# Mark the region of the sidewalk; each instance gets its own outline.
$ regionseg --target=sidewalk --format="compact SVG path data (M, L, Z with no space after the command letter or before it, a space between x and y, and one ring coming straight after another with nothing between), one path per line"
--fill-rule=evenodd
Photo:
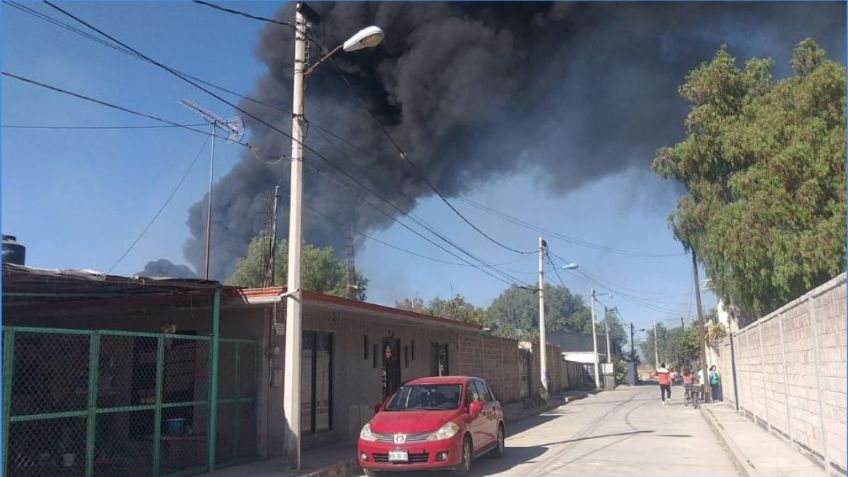
M353 475L359 470L356 458L356 451L355 444L343 444L329 445L304 451L302 455L302 468L298 471L287 471L285 462L281 458L269 459L221 469L211 473L202 474L198 477L345 477ZM569 402L582 399L595 392L588 390L576 390L554 395L550 399L546 405L526 408L522 402L511 403L504 405L504 419L507 424L518 422L524 419L535 416L558 407Z
M740 414L729 404L720 403L702 405L700 411L729 452L741 472L748 477L824 477L828 476L824 469L796 450L783 440L767 431Z

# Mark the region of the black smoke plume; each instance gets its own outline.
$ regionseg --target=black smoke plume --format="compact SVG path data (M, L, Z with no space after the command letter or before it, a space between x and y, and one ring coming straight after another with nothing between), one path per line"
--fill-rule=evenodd
M324 47L332 48L366 25L375 24L386 30L385 42L376 49L338 55L335 62L354 85L349 89L331 65L323 64L308 80L305 115L311 124L306 142L406 211L433 193L405 163L357 103L358 95L387 128L434 184L449 195L463 193L492 179L530 170L550 193L563 194L603 176L649 165L657 148L681 139L686 108L676 91L687 71L710 59L722 43L739 59L768 55L776 60L778 76L789 74L788 61L795 44L812 36L837 60L845 57L845 3L466 3L336 3L310 4L323 18L313 33ZM215 187L212 276L224 280L262 224L268 190L278 184L287 192L290 174L286 159L274 165L261 163L290 155L290 140L245 116L250 142L262 150L258 158L249 153ZM311 168L320 168L323 175L350 184L315 155L306 152L305 203L364 230L386 228L390 220ZM290 112L293 31L270 23L261 36L256 53L269 69L257 82L253 97ZM305 240L343 250L344 229L307 211L304 215ZM187 258L198 270L202 263L206 203L204 198L190 208L188 223L192 236L183 247ZM239 106L289 132L291 115L244 100ZM357 150L323 136L316 125L324 126L356 144ZM280 238L287 236L287 200L283 199L279 217ZM294 22L293 4L289 3L276 14L278 20ZM320 55L317 45L311 44L311 59Z

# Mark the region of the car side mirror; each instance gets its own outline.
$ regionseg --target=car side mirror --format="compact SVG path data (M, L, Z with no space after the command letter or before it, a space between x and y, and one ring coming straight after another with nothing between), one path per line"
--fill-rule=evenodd
M473 401L473 402L469 404L468 412L471 417L475 417L477 416L482 412L483 408L483 404L479 401Z
M374 413L376 414L378 413L382 410L383 406L382 404L376 404L374 407Z

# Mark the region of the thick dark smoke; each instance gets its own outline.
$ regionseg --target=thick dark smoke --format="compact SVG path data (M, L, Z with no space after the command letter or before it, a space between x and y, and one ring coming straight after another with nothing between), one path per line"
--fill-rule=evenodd
M841 3L578 4L506 3L339 3L311 4L323 17L314 32L325 47L335 47L363 26L375 24L386 30L385 42L375 50L339 55L335 62L354 83L351 91L329 64L322 65L308 81L306 116L312 123L306 142L407 211L432 192L406 165L355 101L358 94L433 182L448 195L462 193L492 179L529 170L538 175L539 183L552 193L565 194L586 183L630 168L647 168L657 147L680 140L686 108L676 91L686 72L709 59L724 42L738 59L768 55L776 60L778 76L789 74L788 61L793 47L807 36L815 39L836 59L845 56L845 5ZM246 153L239 164L216 184L212 276L226 279L262 223L268 191L276 184L288 191L289 172L287 160L271 166ZM314 155L306 152L305 202L363 230L387 227L390 221L325 177L318 176L309 168L318 166L324 174L349 183ZM269 70L257 82L255 97L285 110L290 110L293 33L287 27L268 25L256 51ZM245 117L251 143L262 149L260 160L273 160L290 153L290 140ZM342 249L344 229L307 211L304 216L306 241ZM190 208L188 223L193 236L185 245L186 258L197 267L202 263L205 198ZM243 100L241 107L290 132L290 115ZM366 155L332 139L329 144L316 125L327 127L373 155ZM287 200L282 200L279 219L281 238L287 233ZM279 20L294 21L293 4L288 4L276 14ZM311 56L316 59L320 52L313 44Z
M185 265L175 264L166 259L161 259L149 262L148 262L143 270L135 274L144 277L173 278L197 278L195 272Z

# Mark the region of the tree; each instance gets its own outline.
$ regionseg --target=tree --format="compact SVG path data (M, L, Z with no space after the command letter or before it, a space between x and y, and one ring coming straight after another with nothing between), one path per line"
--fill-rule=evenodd
M539 312L538 295L531 290L513 286L504 291L492 302L487 311L487 323L496 335L503 336L534 339L538 337L538 320ZM591 313L584 303L581 296L572 294L567 288L559 286L545 286L545 307L547 330L552 331L591 332Z
M306 243L302 249L302 289L342 297L348 296L347 270L345 263L335 258L333 247L320 248ZM264 281L263 249L268 246L267 238L257 237L249 244L246 256L238 261L235 273L225 282L229 285L249 287L261 287ZM286 240L280 240L277 244L275 258L274 286L285 286L287 279L287 265L288 249ZM364 301L368 281L361 273L357 272L356 279L356 299Z
M475 306L467 301L462 295L456 294L453 298L446 300L438 297L434 298L425 306L423 299L418 296L410 298L404 298L396 301L396 307L408 310L431 315L470 323L481 324L484 322L486 313L485 309Z
M691 106L685 123L688 133L683 142L658 150L652 167L660 176L681 182L687 189L669 220L675 236L703 262L718 294L747 314L759 316L778 307L844 270L846 245L845 106L846 68L825 58L825 52L810 38L797 45L790 63L795 75L773 82L771 59L750 59L741 70L723 46L710 61L689 72L678 92Z

